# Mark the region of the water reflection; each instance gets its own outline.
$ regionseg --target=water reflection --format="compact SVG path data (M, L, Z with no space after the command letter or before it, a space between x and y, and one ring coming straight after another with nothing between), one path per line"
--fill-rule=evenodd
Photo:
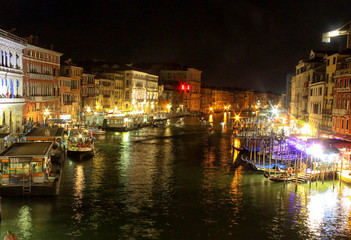
M78 163L75 167L75 172L73 182L74 186L73 187L73 201L71 205L72 206L73 214L71 218L73 221L70 226L71 231L66 234L74 237L78 237L83 235L84 228L83 228L81 224L83 220L84 214L84 212L82 208L83 203L83 199L85 187L85 185L84 166L82 164Z
M231 223L238 226L239 222L240 212L243 211L243 207L242 203L243 199L242 198L243 195L242 182L244 168L240 167L234 172L234 176L233 179L231 183L230 192L230 199L232 203L232 216Z
M18 230L19 235L17 236L21 239L23 239L27 240L32 239L32 234L33 228L32 223L31 208L27 205L25 205L19 209L18 214L18 221L17 223L19 231Z

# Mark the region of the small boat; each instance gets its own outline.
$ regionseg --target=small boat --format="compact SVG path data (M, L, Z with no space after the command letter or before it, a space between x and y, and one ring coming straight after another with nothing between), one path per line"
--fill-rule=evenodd
M344 182L350 185L351 185L351 170L344 170L340 172L337 172L338 176L342 182Z
M73 157L74 158L78 160L81 160L85 158L92 157L94 154L94 139L91 132L89 132L89 130L76 129L72 129L69 133L67 141L67 156Z
M277 182L281 182L294 181L295 179L296 178L292 177L288 174L282 173L284 174L278 175L270 175L266 172L265 171L264 176L267 178L272 181Z
M95 129L90 129L88 130L94 134L92 135L102 135L106 134L106 131L102 130L103 129L99 129L93 128Z

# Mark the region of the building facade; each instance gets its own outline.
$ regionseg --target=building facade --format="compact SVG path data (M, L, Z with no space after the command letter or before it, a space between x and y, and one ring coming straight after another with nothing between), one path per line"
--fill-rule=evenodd
M66 94L60 93L62 99L60 113L62 115L66 115L67 109L70 114L70 118L74 121L80 121L82 116L81 91L81 85L83 72L83 68L80 67L73 63L71 59L65 61L61 66L60 72L62 77L66 77L65 80L70 79L70 93Z
M61 53L51 50L28 44L23 54L24 84L24 94L26 101L23 110L23 123L26 124L30 123L45 124L46 119L55 118L59 118L59 81L60 61Z
M333 117L332 123L333 127L332 129L334 133L338 134L351 135L350 128L350 119L351 115L350 112L351 90L351 57L345 59L345 61L338 63L336 68L336 72L334 77L335 81L334 92L334 101L332 113Z
M0 79L1 83L0 88L0 125L5 127L5 131L12 133L22 131L22 125L23 107L25 103L25 100L23 92L23 51L27 44L26 40L0 29Z

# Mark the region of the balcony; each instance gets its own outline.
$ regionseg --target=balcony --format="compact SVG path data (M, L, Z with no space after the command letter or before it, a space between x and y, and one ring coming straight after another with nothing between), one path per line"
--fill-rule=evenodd
M72 105L73 101L65 101L64 100L63 105Z
M52 81L54 78L54 76L46 74L34 73L29 73L30 80L31 79L46 80Z
M0 105L5 104L7 105L12 104L23 104L25 103L25 99L23 98L2 98L1 96L0 101Z
M34 102L47 101L53 101L58 99L58 97L52 96L31 96L30 99L30 101Z
M348 116L350 111L347 109L333 109L332 113L334 114L332 115L344 116Z
M338 92L351 92L351 88L350 87L342 88L337 88L336 86L335 90Z
M322 114L329 115L333 114L332 113L332 110L330 109L322 109Z

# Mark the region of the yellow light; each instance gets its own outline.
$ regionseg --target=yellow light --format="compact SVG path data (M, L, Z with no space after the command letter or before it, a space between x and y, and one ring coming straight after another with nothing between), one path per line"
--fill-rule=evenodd
M302 134L311 135L312 132L311 127L309 124L305 124L301 130L301 132Z
M239 120L240 118L239 114L238 116L237 114L235 117L236 120Z
M168 104L167 107L167 109L170 109L171 107L172 106Z
M329 36L332 37L338 36L340 32L337 30L329 32Z
M91 111L91 110L90 106L88 106L87 111L89 114Z
M210 111L213 111L213 109L214 108L210 107Z

